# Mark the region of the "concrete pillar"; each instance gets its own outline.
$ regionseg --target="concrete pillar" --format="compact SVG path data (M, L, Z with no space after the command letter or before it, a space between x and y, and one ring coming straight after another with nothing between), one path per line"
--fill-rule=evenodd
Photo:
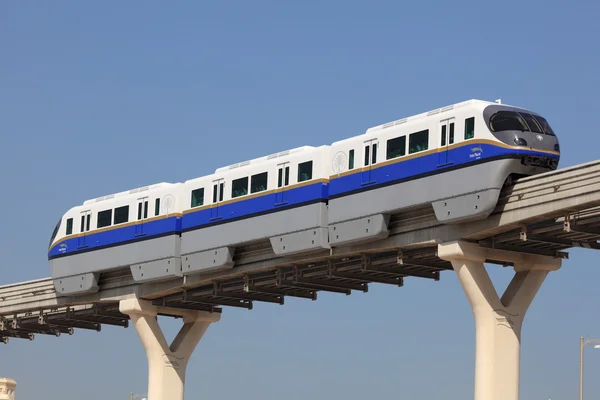
M0 400L13 400L15 399L15 395L16 381L13 380L8 378L0 378Z
M129 315L145 350L148 360L149 375L148 386L148 400L184 400L185 373L188 361L198 343L212 322L220 321L220 314L201 311L170 309L166 313L183 317L183 326L169 347L156 318L161 307L153 306L150 302L137 299L128 299L120 301L120 312Z
M451 262L473 311L476 331L475 383L474 400L519 400L520 353L521 329L526 312L546 277L548 273L561 267L561 259L542 256L535 256L518 253L484 249L475 244L460 241L438 245L438 257ZM499 297L483 263L487 259L514 263L515 275L502 296Z

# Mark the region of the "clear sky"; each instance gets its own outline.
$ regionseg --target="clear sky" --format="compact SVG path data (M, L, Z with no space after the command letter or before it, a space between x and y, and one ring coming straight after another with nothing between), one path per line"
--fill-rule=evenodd
M527 107L545 115L561 139L563 167L599 159L600 11L597 1L505 1L499 2L465 1L379 2L306 1L154 2L0 2L0 206L3 216L0 225L0 285L49 276L46 252L51 233L61 213L87 199L162 181L176 182L210 173L218 167L302 145L321 145L362 133L369 127L471 98L491 100ZM474 325L470 308L453 272L446 272L439 283L409 278L402 289L372 284L368 293L348 296L322 294L317 302L288 299L285 306L257 303L253 311L226 308L221 321L211 327L188 364L186 399L433 399L463 400L473 397ZM17 400L52 398L71 400L127 399L130 392L146 392L148 364L135 330L105 326L101 333L82 331L61 338L37 336L33 342L12 339L8 346L0 346L0 375L17 379ZM578 395L578 336L600 337L599 253L574 250L560 271L552 273L528 312L523 333L521 393L522 399L572 399ZM586 394L600 396L600 351L586 350ZM494 278L504 287L511 276L510 270L490 266ZM166 333L173 338L180 322L164 320Z

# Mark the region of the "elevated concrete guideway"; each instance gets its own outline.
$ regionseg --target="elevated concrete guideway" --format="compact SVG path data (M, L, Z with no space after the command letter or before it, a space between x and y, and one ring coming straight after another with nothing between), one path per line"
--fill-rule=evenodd
M283 303L286 295L314 300L320 290L348 295L353 291L367 292L370 282L402 286L409 277L439 280L441 271L455 271L474 310L477 330L477 350L475 388L475 399L518 399L519 339L522 319L536 292L549 272L560 267L568 255L565 250L576 247L600 250L600 160L540 175L521 179L504 189L495 211L486 220L456 225L443 225L438 223L430 206L391 216L388 237L377 241L294 257L276 257L268 240L237 249L234 260L235 266L228 271L165 281L157 284L135 284L128 270L101 276L99 293L77 297L57 297L51 279L44 279L0 287L0 337L33 338L34 334L72 334L74 328L99 330L102 324L127 326L131 318L141 338L144 334L138 324L141 315L161 315L181 316L190 321L217 321L223 306L252 309L254 302ZM516 275L502 298L488 296L490 282L483 262L515 267ZM492 368L500 347L511 356L503 360L505 373ZM155 389L156 395L148 400L164 399L162 389ZM132 301L138 301L139 307L124 307ZM154 369L147 347L150 369ZM495 321L504 321L502 329Z

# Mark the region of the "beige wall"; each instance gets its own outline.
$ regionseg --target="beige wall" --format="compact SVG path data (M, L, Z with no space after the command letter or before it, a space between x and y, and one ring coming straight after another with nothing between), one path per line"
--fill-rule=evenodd
M8 378L0 378L0 400L13 400L15 399L15 395L16 381L13 380Z

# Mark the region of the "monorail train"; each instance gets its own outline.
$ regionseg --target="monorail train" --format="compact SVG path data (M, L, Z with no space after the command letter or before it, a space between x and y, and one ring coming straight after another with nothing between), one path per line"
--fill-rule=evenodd
M148 282L234 267L233 257L236 247L261 239L269 239L275 255L291 255L376 240L387 236L389 218L392 214L419 205L430 204L441 223L459 223L486 218L495 207L502 186L514 177L532 175L556 169L560 155L558 139L545 118L535 112L494 102L471 100L370 128L364 134L319 147L306 146L217 169L214 174L178 183L161 183L87 201L67 211L58 222L51 237L48 256L56 290L60 295L75 295L97 291L100 273L128 267L137 282Z

